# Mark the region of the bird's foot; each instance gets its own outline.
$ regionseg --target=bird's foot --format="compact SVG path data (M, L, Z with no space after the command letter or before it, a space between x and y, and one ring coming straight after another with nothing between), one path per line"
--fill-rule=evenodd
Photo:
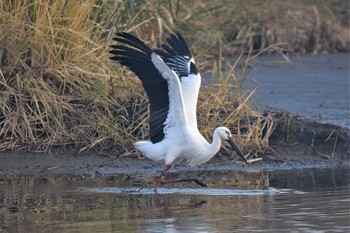
M163 175L161 175L157 180L154 190L155 193L157 193L157 189L158 185L173 183L186 182L192 182L192 181L199 185L203 187L208 187L208 186L204 181L200 180L197 178L182 179L172 180L165 180Z
M194 178L193 181L197 184L203 187L208 187L208 185L204 182L203 181L198 179L199 178Z

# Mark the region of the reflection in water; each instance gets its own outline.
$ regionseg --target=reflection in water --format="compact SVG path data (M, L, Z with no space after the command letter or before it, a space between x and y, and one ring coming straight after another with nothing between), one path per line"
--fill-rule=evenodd
M156 195L150 192L142 195L136 195L132 193L94 192L88 192L85 190L106 189L115 187L132 188L138 188L131 186L139 181L149 188L153 187L153 176L141 175L132 178L127 175L92 177L52 175L28 176L0 176L0 232L145 232L251 232L263 229L271 231L287 231L294 230L307 232L312 230L325 231L346 232L349 228L349 184L350 178L347 169L328 170L324 169L299 170L265 172L261 171L249 172L215 171L203 171L187 173L170 173L171 178L179 178L194 175L205 180L213 190L217 189L238 190L265 190L268 185L281 189L288 189L288 194L262 195L251 195L247 194L237 195L192 195L177 193L172 193L164 195ZM177 184L166 186L172 189L198 190L195 185L187 184Z

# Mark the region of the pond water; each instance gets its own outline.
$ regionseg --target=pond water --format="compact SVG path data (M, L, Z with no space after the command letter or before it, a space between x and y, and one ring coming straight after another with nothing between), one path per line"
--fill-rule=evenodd
M289 55L290 63L285 62L285 59L281 56L259 56L251 62L253 66L249 69L244 86L244 90L251 90L256 89L253 99L259 104L259 109L263 111L288 111L324 123L330 123L350 128L350 57L349 53L335 53L337 54L299 55ZM203 73L203 83L209 83L213 80L210 73ZM238 59L235 57L225 59L232 65ZM245 61L242 58L241 62Z
M348 169L299 169L276 171L194 171L178 173L169 173L169 178L197 177L206 181L209 188L200 188L192 184L180 184L163 186L156 195L152 190L155 175L140 174L108 176L38 175L33 176L13 175L0 175L0 232L157 232L304 232L349 232L349 190L350 177Z
M256 95L256 101L261 104L263 110L269 110L273 108L292 112L315 120L324 123L330 123L350 128L350 55L347 53L332 54L304 55L300 56L292 55L290 57L291 64L285 63L281 63L282 58L270 56L259 56L255 62L256 69L252 69L248 75L253 86L257 88Z

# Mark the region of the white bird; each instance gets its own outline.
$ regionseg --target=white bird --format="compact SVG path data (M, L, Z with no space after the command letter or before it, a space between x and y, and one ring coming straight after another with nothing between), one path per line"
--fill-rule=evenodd
M159 161L164 161L166 166L156 182L155 189L155 193L159 184L189 181L193 181L202 186L206 186L205 183L195 178L174 180L165 180L165 174L173 165L181 162L190 166L194 166L202 164L210 160L219 151L222 141L228 141L243 161L247 162L242 152L234 140L228 128L224 127L219 127L215 129L212 143L208 143L198 130L196 112L198 95L201 83L201 77L186 43L181 34L172 34L167 39L167 44L163 44L161 49L157 49L153 50L140 40L131 34L123 32L118 34L112 39L118 43L111 46L112 59L127 67L138 76L141 81L149 100L150 108L150 118L149 122L150 128L150 141L138 141L134 145L143 155L152 160Z

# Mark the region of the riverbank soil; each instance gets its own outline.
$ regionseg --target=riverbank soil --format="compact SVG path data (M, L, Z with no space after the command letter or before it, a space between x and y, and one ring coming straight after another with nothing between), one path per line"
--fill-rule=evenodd
M330 124L322 124L312 120L296 115L288 113L274 113L274 119L277 121L276 128L270 138L270 146L283 158L288 160L286 161L294 161L302 163L311 163L319 161L321 159L329 160L331 162L347 163L350 158L350 146L349 142L350 136L350 129L343 127Z
M349 166L350 157L349 152L349 148L350 129L328 124L321 124L311 120L295 115L287 113L273 113L275 121L278 123L270 139L271 150L267 150L262 156L262 160L251 164L250 166L245 165L238 159L233 161L225 156L217 156L206 164L198 167L175 166L170 172L175 172L183 170L243 170L266 169L270 170L313 167L324 167ZM126 173L127 174L139 173L148 174L158 174L162 169L164 164L160 162L156 162L143 158L140 159L136 154L127 156L116 156L91 152L78 153L74 151L64 151L66 152L36 153L30 153L0 152L0 174L36 174L40 173L71 174L110 175Z

